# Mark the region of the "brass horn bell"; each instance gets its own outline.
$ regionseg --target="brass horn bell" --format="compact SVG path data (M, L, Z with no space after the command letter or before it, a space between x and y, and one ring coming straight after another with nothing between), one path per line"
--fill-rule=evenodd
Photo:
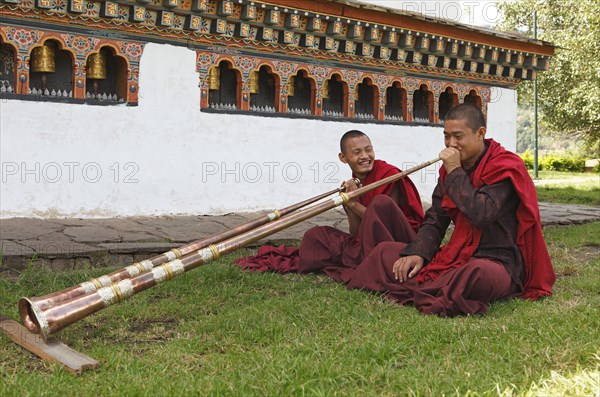
M31 56L31 71L34 72L53 73L56 71L55 56L55 52L54 48L48 45L42 45L33 49Z

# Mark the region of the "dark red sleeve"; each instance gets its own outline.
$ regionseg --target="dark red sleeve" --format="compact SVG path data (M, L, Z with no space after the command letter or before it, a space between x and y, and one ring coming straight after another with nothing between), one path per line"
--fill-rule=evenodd
M479 188L474 188L469 180L468 174L461 168L457 168L445 177L444 186L446 193L452 200L457 207L469 220L473 225L481 229L485 229L487 225L495 221L504 214L507 208L513 207L506 205L509 201L515 201L516 193L510 179L505 179L491 185L485 185Z

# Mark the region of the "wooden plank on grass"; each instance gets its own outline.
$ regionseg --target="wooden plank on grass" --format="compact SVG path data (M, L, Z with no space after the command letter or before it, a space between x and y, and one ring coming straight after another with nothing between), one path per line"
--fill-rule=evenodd
M99 364L96 360L74 350L69 347L65 344L55 339L44 340L40 335L33 333L15 321L0 315L0 329L15 343L45 360L56 362L64 366L71 372L78 375L85 370L98 368Z

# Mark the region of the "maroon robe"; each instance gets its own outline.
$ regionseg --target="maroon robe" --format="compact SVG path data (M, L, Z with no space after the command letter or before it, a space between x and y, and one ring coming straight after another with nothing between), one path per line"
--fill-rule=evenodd
M374 197L369 204L359 227L358 235L351 235L338 229L330 227L314 227L305 233L299 251L299 263L298 272L304 273L313 272L321 272L341 282L347 282L353 271L363 260L379 243L388 241L395 242L411 242L416 235L406 216L394 201L388 195L380 195Z
M314 227L305 233L300 248L282 246L276 247L266 245L260 246L257 255L234 260L241 267L250 271L276 271L281 273L298 272L304 273L321 271L330 276L341 281L346 280L341 274L358 265L369 251L382 241L412 241L418 228L424 217L422 206L417 189L409 178L405 177L393 183L382 186L360 197L359 201L368 208L360 224L358 236L354 236L332 227ZM375 160L373 168L362 183L365 186L389 176L399 173L399 169L381 160ZM395 184L399 186L401 199L400 208L389 197ZM375 197L386 197L394 206L376 204ZM376 215L385 206L385 216Z

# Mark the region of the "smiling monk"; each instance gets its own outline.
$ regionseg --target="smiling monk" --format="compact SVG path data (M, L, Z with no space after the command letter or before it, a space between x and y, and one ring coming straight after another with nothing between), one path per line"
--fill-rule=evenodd
M344 206L348 219L350 233L327 226L317 226L306 232L302 240L300 248L282 246L274 247L265 245L260 247L256 256L237 259L236 263L245 269L252 271L276 271L281 273L296 272L322 272L340 281L346 282L349 272L359 265L366 255L381 241L398 241L407 243L412 241L424 217L421 200L416 188L409 178L405 177L393 183L379 187L348 203ZM357 130L352 130L345 133L340 140L340 152L338 156L341 161L349 166L353 177L342 184L347 192L355 190L361 186L370 184L394 174L400 173L399 169L381 160L376 160L372 143L367 135Z
M490 302L514 296L532 300L551 295L555 275L542 233L536 191L522 160L492 139L485 139L486 131L485 119L480 109L470 104L461 104L449 111L445 117L444 130L445 149L439 155L443 162L438 183L432 195L432 207L426 212L424 222L413 241L408 244L401 242L383 242L375 247L358 267L348 277L348 287L384 292L388 298L401 304L412 304L422 313L446 316L481 313L488 311ZM451 221L456 225L448 245L439 247Z
M422 204L417 189L409 178L405 177L393 183L379 187L348 203L344 206L348 219L350 234L329 226L315 227L306 232L301 242L299 272L322 272L333 278L346 283L351 272L377 244L384 241L411 242L423 220ZM367 135L357 130L352 130L345 133L340 140L339 160L351 167L353 178L344 183L346 193L355 190L361 186L370 184L400 172L399 169L381 160L376 160L372 143Z

